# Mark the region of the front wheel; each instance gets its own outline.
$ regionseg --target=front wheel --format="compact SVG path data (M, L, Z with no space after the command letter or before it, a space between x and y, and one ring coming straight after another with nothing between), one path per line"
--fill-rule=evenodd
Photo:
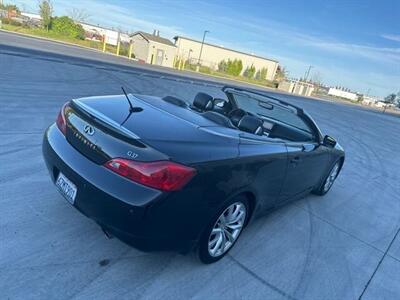
M333 167L332 168L328 175L325 179L324 181L319 188L313 191L315 194L320 195L324 195L329 191L338 175L341 167L341 161L337 161Z
M207 228L200 239L199 246L199 257L202 262L207 264L215 262L225 256L233 246L239 237L246 223L249 213L249 208L247 200L245 197L237 197L237 198L229 202L218 213L211 224Z

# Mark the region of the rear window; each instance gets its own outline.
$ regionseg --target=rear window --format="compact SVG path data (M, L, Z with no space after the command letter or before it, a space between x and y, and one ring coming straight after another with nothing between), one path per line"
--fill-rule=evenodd
M278 121L291 126L309 133L313 133L312 132L308 125L294 112L289 109L280 106L273 103L264 101L245 95L238 94L234 94L234 98L239 108L256 115Z

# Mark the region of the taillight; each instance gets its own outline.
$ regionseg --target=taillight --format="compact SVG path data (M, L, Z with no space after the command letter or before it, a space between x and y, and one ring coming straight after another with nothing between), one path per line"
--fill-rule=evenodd
M175 191L181 189L196 173L195 169L169 161L143 162L134 161L121 158L114 158L106 163L105 167L128 179L153 188L166 191Z
M66 108L69 107L69 102L66 102L62 107L59 112L56 120L56 124L57 126L64 135L66 135L66 127L67 127L65 115L66 111Z

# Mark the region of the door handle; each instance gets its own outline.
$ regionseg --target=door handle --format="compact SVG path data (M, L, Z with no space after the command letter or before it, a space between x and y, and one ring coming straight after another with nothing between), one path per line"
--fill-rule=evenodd
M296 164L300 162L301 160L302 159L298 156L297 156L293 158L289 161L293 164Z

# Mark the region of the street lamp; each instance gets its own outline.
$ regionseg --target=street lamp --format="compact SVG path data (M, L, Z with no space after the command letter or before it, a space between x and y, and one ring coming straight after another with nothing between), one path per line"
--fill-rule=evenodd
M197 69L196 71L199 71L201 57L204 43L205 38L206 34L210 32L211 31L205 30L203 35L202 44L201 42L201 47L198 60Z
M305 76L304 80L306 83L311 70L313 67L314 66L310 65L306 73L305 72Z
M189 49L188 56L188 63L190 66L190 57L192 51L193 53L193 50L191 49Z

